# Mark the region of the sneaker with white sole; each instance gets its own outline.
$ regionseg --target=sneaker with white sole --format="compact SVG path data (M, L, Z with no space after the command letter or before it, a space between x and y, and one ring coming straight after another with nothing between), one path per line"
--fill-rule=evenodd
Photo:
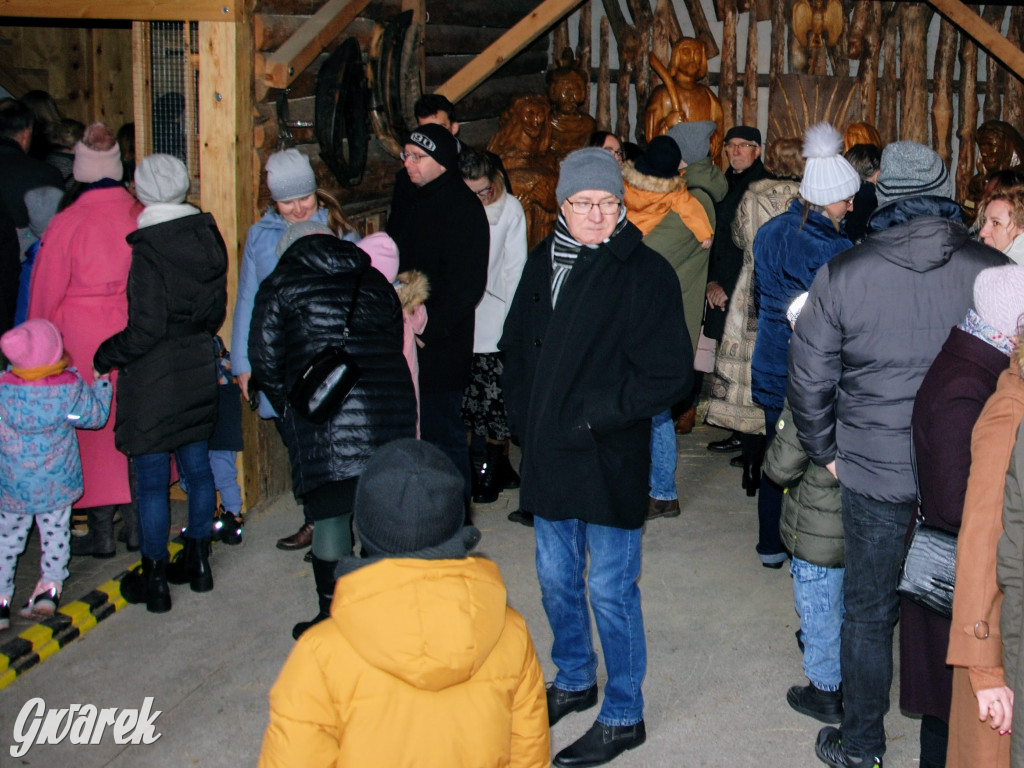
M27 602L18 612L21 617L38 621L51 618L55 613L59 604L61 586L55 582L38 582L31 596Z

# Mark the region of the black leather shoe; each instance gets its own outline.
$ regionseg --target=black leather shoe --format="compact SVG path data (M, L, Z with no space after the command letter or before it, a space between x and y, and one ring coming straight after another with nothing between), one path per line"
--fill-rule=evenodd
M843 716L842 695L840 691L826 691L819 689L811 683L806 686L794 686L789 689L786 695L787 703L796 711L827 724L838 724L842 722Z
M552 765L565 767L584 768L606 764L627 750L633 749L643 744L646 739L644 720L628 726L610 726L597 722L578 740L558 753Z
M534 515L531 513L520 509L516 509L507 516L508 521L516 522L528 527L534 527Z
M584 711L596 705L598 689L596 684L590 688L583 691L573 692L558 688L552 684L546 692L549 720L549 726L553 726L568 713Z
M740 438L736 432L728 437L718 441L714 441L707 444L707 449L713 452L722 453L730 453L742 450L742 444Z
M744 460L742 455L738 455L731 458L729 463L731 467L740 468L744 467Z
M290 551L292 550L305 549L311 546L313 534L314 523L304 523L296 533L290 536L280 539L275 543L278 549Z

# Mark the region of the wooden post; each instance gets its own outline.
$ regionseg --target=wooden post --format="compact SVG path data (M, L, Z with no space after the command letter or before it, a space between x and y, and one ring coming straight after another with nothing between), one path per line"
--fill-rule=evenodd
M930 4L937 8L943 15L969 35L991 55L996 57L1011 71L1020 76L1024 76L1024 52L986 23L977 13L977 6L968 6L958 0L929 0Z
M133 94L136 152L137 158L152 152L152 129L149 109L151 105L150 92L151 52L149 22L132 22Z
M199 65L200 71L198 105L202 118L199 122L200 207L214 216L227 247L229 263L227 288L229 300L227 317L221 329L221 336L230 340L234 300L237 294L237 279L243 238L252 220L252 202L257 183L252 172L253 137L251 93L254 68L251 28L250 23L199 22ZM256 482L260 467L257 460L260 451L250 442L253 449L245 452L240 482L246 494L247 508L259 501Z
M756 126L758 122L758 34L757 2L750 2L748 18L748 32L743 87L743 123L747 125Z
M926 80L926 47L927 32L932 13L929 7L920 3L905 3L900 6L899 24L901 45L900 66L900 138L929 145L927 112L928 86Z
M978 118L977 83L978 66L977 55L977 46L974 41L965 31L960 34L961 43L960 54L960 77L962 86L958 105L959 121L957 135L959 142L959 149L955 180L955 199L961 201L966 200L968 185L975 171L975 153L974 136Z
M1005 80L1003 119L1021 131L1024 118L1024 83L1020 75L1007 71ZM1010 13L1010 22L1007 38L1011 43L1019 48L1024 42L1024 6L1012 6Z
M774 75L781 75L787 71L785 51L786 47L787 19L789 3L784 0L778 0L772 4L771 19L771 50L769 71Z
M933 80L934 84L931 116L932 120L932 139L934 148L948 167L952 157L952 125L953 119L952 96L957 37L955 29L946 19L941 19L933 70Z
M569 36L568 19L564 18L554 26L552 33L552 40L551 53L552 63L551 68L557 67L560 60L565 49L569 47Z
M882 52L882 78L879 87L879 103L876 126L884 143L888 144L897 140L898 132L896 105L898 83L896 53L896 45L898 32L896 3L892 3L884 14Z
M599 69L597 89L596 116L597 130L610 131L612 127L610 113L610 25L607 17L602 15L599 26Z
M1005 80L1005 69L996 57L989 55L986 60L986 72L985 95L982 121L1002 119L1002 93ZM1006 13L1006 6L996 5L985 5L982 16L983 20L995 30L1001 34L1002 23Z
M720 82L719 83L719 96L723 109L723 132L727 132L732 127L737 124L736 86L737 68L737 11L736 0L722 0L721 4L723 28L723 34Z
M585 113L590 113L591 107L591 89L590 85L592 68L592 0L585 0L579 11L578 30L578 40L576 52L576 58L586 75L588 84L586 90L586 95L581 108Z

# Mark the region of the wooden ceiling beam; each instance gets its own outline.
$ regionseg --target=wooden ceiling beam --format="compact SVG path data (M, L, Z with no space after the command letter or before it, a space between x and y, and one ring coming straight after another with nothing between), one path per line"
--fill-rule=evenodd
M257 73L262 74L266 87L286 88L356 17L368 4L370 0L329 0L311 17L275 52L257 56Z
M246 22L250 20L252 0L10 0L0 0L0 17L149 21L176 21L180 20Z
M978 43L983 48L1019 77L1024 79L1024 53L985 21L975 12L959 0L927 0L931 5L954 24L959 27Z
M469 63L457 72L435 91L455 103L475 88L483 81L567 14L573 11L584 0L545 0L537 8L517 23Z

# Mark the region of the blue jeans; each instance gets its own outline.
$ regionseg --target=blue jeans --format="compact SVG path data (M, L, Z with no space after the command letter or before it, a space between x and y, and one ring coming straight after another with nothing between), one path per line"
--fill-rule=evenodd
M844 608L843 597L844 569L822 567L794 557L790 568L793 579L794 601L796 611L800 618L801 639L804 644L803 669L809 681L820 690L837 691L841 683L840 658L840 640Z
M883 757L885 750L884 717L889 708L892 675L893 631L899 612L899 602L896 589L904 551L904 538L913 513L914 502L882 502L856 493L841 486L842 515L845 537L846 576L844 588L845 614L842 627L841 656L844 714L842 729L844 747L851 756L864 758Z
M781 539L780 523L783 493L782 488L772 481L766 476L762 476L758 493L758 505L759 537L756 551L763 563L782 563L787 557L787 553ZM765 431L765 451L774 437L778 420L782 410L764 406Z
M216 490L220 493L222 503L226 511L233 514L240 514L242 509L242 501L241 490L237 481L236 452L228 450L210 450L208 456Z
M471 493L471 469L467 439L467 430L461 415L463 390L451 390L453 391L420 393L420 427L421 439L433 444L448 456L464 476L464 492L465 502L468 510Z
M169 556L167 545L169 526L168 492L170 481L169 452L133 455L136 480L136 505L138 510L140 547L141 555L158 561ZM209 461L206 441L199 441L176 448L174 453L179 474L184 478L188 496L188 517L186 537L196 539L209 539L216 500L213 478Z
M650 497L659 500L672 500L678 498L675 479L678 454L674 424L670 409L653 416L650 441L651 464L649 477Z
M646 648L638 580L641 567L641 529L628 530L592 524L576 519L549 521L537 516L534 527L537 542L536 563L544 608L553 632L552 659L558 670L553 684L566 691L584 691L596 683L597 659L592 640L587 591L601 643L608 680L598 722L614 726L632 725L643 719L643 700L641 688L646 669ZM590 563L586 586L584 582L588 552Z

